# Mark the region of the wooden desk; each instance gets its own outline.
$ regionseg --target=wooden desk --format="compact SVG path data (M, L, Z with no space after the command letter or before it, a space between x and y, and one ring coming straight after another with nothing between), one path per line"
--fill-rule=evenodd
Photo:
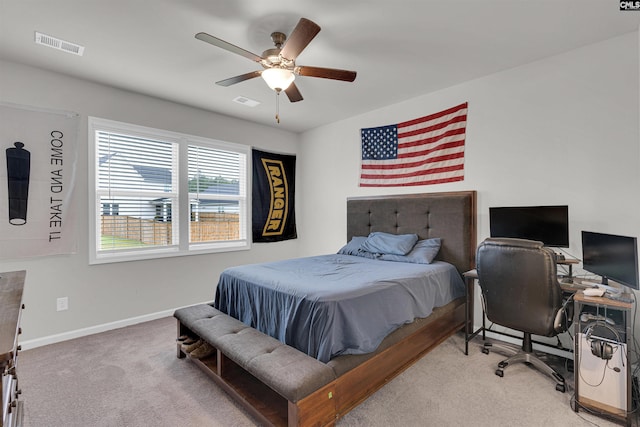
M564 265L568 266L568 275L563 277L571 280L573 279L573 265L577 265L580 261L578 259L572 258L568 258L570 259L564 259L556 260L556 264L559 265Z
M486 331L484 310L483 309L482 326L473 332L473 318L474 290L475 282L478 278L477 270L473 269L462 274L466 283L466 299L465 322L465 355L468 355L468 342L481 332L484 341L486 339L485 332Z
M568 258L570 259L564 259L556 260L556 264L563 265L569 265L570 269L572 266L572 265L578 264L580 262L578 259L572 258Z
M16 271L12 272L0 273L0 366L2 373L0 384L0 390L2 413L0 420L0 427L13 426L20 426L22 422L23 411L22 402L18 400L19 391L16 367L17 354L20 348L18 344L18 336L21 332L19 325L21 314L23 308L22 299L26 271Z

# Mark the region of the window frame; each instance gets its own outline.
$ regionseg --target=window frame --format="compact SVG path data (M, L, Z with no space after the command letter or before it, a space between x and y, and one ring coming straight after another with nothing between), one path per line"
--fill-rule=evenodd
M89 116L88 121L88 164L89 186L88 190L89 220L89 264L97 264L132 261L213 253L247 250L251 249L251 199L250 195L251 177L251 147L244 145L127 123ZM98 245L100 238L100 229L99 216L103 208L99 201L97 144L96 131L119 133L136 137L152 139L175 143L178 149L177 164L173 165L177 170L176 174L178 181L178 206L172 208L172 220L177 222L178 238L171 246L148 248L131 248L114 251L101 251ZM188 154L189 145L235 152L241 154L240 167L244 169L244 182L240 182L240 195L231 197L239 201L240 211L240 240L206 242L190 242L190 203L188 167L189 163Z

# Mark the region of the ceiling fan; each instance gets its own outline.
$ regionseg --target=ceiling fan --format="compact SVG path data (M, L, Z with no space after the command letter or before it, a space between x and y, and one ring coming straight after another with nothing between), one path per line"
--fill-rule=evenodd
M194 36L200 40L247 58L260 64L264 69L251 72L219 81L215 83L222 86L228 86L260 76L266 81L270 88L279 93L283 90L291 102L297 102L304 99L294 82L295 75L353 82L357 76L355 71L318 67L296 65L295 61L298 56L319 32L321 28L315 23L305 18L301 18L287 40L285 33L274 32L270 35L276 48L267 49L259 56L246 50L203 32L198 33Z

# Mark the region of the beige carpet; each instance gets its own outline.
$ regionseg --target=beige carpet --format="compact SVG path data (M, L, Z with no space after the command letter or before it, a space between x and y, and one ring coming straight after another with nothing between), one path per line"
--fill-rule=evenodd
M176 358L175 341L176 329L175 318L163 318L158 320L21 352L18 360L19 384L23 391L26 427L94 427L255 426L255 422L209 379L188 360ZM494 375L495 366L502 357L498 354L486 355L480 352L479 342L472 345L469 357L463 354L464 340L462 335L456 335L445 342L336 423L340 426L610 426L617 425L582 411L577 414L570 408L572 389L563 394L555 391L554 382L525 365L510 366L503 379Z

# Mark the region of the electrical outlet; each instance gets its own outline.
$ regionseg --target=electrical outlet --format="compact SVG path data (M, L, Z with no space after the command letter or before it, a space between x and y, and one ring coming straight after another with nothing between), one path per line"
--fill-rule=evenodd
M68 297L62 297L57 299L57 311L63 311L68 309Z

